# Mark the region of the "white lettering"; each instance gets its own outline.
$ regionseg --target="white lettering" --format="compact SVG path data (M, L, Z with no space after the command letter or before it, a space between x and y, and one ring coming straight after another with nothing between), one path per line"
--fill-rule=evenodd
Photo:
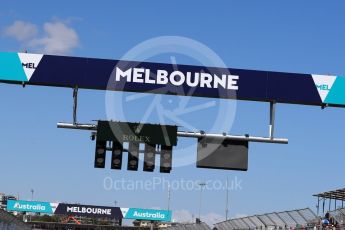
M220 75L207 73L203 72L184 72L176 70L169 73L169 71L157 69L156 74L152 73L150 69L140 68L130 68L124 71L117 67L116 68L116 73L115 80L120 81L124 79L129 82L165 85L170 84L176 86L181 86L185 84L190 87L215 88L214 89L220 88L232 90L238 90L238 84L239 76L230 74L228 75L224 74Z
M218 85L222 86L225 90L226 88L226 83L227 77L224 73L221 78L219 77L215 74L214 75L214 88L218 88Z
M205 86L209 88L212 88L211 84L212 80L212 75L211 75L207 73L201 73L201 78L200 85L201 87L205 87Z
M139 83L143 83L144 82L143 78L143 74L145 71L145 69L135 68L134 67L133 76L133 82Z
M158 70L157 73L157 84L167 84L168 82L168 77L167 79L168 73L168 72L164 70Z
M151 84L155 84L155 80L151 79L150 78L150 69L146 69L145 72L145 83Z
M178 71L175 71L171 73L170 76L170 81L173 85L178 86L182 85L185 81L185 76L182 72ZM178 76L178 77L177 81L176 78L174 77Z
M228 75L228 89L234 90L238 90L237 81L239 78L239 76L233 75Z
M186 77L186 82L188 86L193 87L197 86L199 83L199 75L200 75L199 73L195 73L194 78L194 82L192 82L192 80L191 73L189 72L187 72Z
M116 78L115 76L116 81L120 81L121 76L122 77L126 77L128 79L125 81L130 82L131 82L132 69L131 68L123 72L120 68L116 67Z

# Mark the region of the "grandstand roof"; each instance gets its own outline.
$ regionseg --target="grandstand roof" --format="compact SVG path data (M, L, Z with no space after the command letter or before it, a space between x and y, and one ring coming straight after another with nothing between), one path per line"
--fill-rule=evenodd
M330 212L331 216L333 216L335 219L340 225L345 227L345 208L340 208L342 209L338 209Z
M341 189L340 189L332 191L325 192L313 195L314 196L323 198L328 199L340 200L345 201L345 188Z
M276 212L239 218L232 219L215 224L215 228L219 230L234 230L255 229L260 229L268 227L286 228L301 226L308 226L308 224L313 223L318 219L316 215L308 208L304 208L306 209L292 210L293 211Z
M13 215L9 213L4 210L0 209L0 229L16 229L27 230L31 229L30 227L25 224L25 223L18 219Z

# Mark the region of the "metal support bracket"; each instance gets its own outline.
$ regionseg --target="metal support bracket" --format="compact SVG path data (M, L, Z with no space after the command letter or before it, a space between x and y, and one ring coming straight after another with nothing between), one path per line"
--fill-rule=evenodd
M269 133L269 137L270 139L274 139L274 135L275 121L275 113L276 103L274 102L270 102L270 116Z
M77 113L78 97L78 86L76 86L73 90L73 124L76 125L77 125Z
M276 102L270 102L270 116L269 133L269 137L264 137L250 136L249 134L243 135L230 135L225 133L221 134L209 133L205 133L204 131L196 132L178 131L176 135L180 137L195 138L199 138L208 137L216 139L225 140L233 140L255 142L276 143L283 144L287 144L289 139L283 138L274 138L275 118L275 114ZM97 129L97 124L77 124L77 100L78 88L76 87L73 94L74 101L73 110L73 123L58 122L57 127L60 128L73 129L84 130L88 130L92 131L91 139L94 141Z
M272 143L287 144L289 139L281 138L259 137L246 135L240 136L241 135L216 134L201 132L195 132L178 131L177 136L181 137L198 138L209 137L217 139L226 140L238 140L254 142L261 142ZM97 125L95 124L79 124L63 123L61 122L57 124L58 129L59 128L86 130L96 131L97 129Z

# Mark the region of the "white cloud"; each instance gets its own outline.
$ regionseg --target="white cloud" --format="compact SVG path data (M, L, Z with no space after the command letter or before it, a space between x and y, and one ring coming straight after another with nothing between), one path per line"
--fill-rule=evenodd
M210 226L213 227L214 224L217 223L221 222L225 220L225 217L217 213L209 213L205 215L203 215L201 216L201 220L206 223Z
M24 41L28 39L31 39L36 36L38 31L37 26L29 22L21 21L17 20L11 25L6 28L5 27L4 34L6 36L11 37L19 41Z
M184 223L195 223L195 220L197 216L194 215L187 210L178 210L173 212L173 219L175 222ZM206 223L207 224L211 227L213 227L214 224L225 220L225 217L217 213L215 213L211 212L204 215L201 215L201 221Z
M16 21L11 25L4 29L4 35L15 39L20 42L23 47L27 49L31 49L36 52L47 54L67 54L79 46L79 39L78 35L75 30L66 23L60 21L48 22L44 23L40 36L38 32L37 26L29 22L20 21Z
M176 210L178 211L173 211L173 219L175 222L184 223L188 223L195 222L195 219L192 213L191 213L187 210Z
M232 218L236 218L235 219L237 218L241 218L249 216L245 214L237 214Z
M40 38L34 39L29 43L33 47L38 48L45 53L54 54L64 54L68 53L72 50L77 47L79 43L79 39L77 34L74 29L67 26L61 22L54 22L52 23L45 23L44 26L45 35Z

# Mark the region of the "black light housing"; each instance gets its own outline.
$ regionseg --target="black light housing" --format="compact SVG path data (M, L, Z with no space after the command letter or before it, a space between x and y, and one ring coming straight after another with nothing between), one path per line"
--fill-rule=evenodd
M121 169L122 165L123 149L123 144L119 142L115 141L113 141L112 152L111 169Z
M106 141L98 140L96 141L95 158L94 167L97 168L105 168L106 152L106 146L107 142Z
M105 149L100 156L99 153L95 161L95 167L104 168L106 147L106 142L113 142L112 147L107 149L112 151L111 169L122 169L123 153L128 152L127 170L136 171L138 170L140 153L144 153L144 159L143 170L149 172L153 172L155 168L155 164L156 154L160 152L160 148L162 149L160 171L168 174L172 168L172 148L177 145L177 126L154 124L133 123L129 122L103 121L99 120L97 124L97 132L92 135L92 138L96 138L96 142L98 143L97 148ZM140 145L145 144L145 149L140 150ZM128 149L123 147L127 145L128 142Z
M128 155L128 159L127 170L136 171L138 170L139 158L139 143L135 142L129 142Z
M149 144L145 143L144 158L144 164L143 169L144 171L153 172L155 167L155 161L156 149L156 145L152 144Z
M161 147L160 164L160 172L163 173L170 173L170 172L172 168L172 148L174 147L170 146L162 145Z

